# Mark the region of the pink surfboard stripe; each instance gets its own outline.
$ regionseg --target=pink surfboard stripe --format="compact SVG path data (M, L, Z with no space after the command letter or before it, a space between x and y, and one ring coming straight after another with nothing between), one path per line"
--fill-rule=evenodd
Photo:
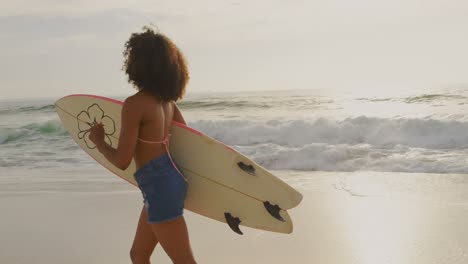
M123 105L123 102L118 100L101 96L88 94L73 94L71 95L65 96L64 98L70 97L81 96L96 98L101 99L107 101L108 101L121 105Z

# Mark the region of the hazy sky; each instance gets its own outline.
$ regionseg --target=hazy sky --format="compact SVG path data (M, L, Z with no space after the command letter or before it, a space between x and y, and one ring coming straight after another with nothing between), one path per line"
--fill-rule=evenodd
M90 0L18 0L0 2L0 80L1 98L53 96L58 97L73 93L89 93L103 95L128 94L132 92L121 69L123 45L131 32L140 30L142 26L152 23L174 40L187 57L191 74L188 91L211 91L313 89L384 92L391 90L442 87L468 83L468 0L386 0L268 1L264 0L232 1L199 0L195 1L134 1L108 0L95 2Z

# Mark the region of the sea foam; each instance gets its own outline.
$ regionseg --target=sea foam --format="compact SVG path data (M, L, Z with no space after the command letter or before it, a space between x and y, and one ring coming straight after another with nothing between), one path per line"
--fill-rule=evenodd
M219 120L215 121L203 120L193 122L189 125L230 145L249 145L263 143L272 143L284 146L299 147L314 143L341 144L365 144L389 147L399 145L414 147L434 149L468 148L468 122L425 119L407 119L401 118L397 119L373 118L363 116L355 118L347 118L343 120L320 118L313 120L302 120L280 121L273 120L262 122L256 122L240 120Z

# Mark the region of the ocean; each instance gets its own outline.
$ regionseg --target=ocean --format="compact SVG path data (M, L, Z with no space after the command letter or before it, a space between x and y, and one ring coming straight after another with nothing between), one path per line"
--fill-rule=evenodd
M361 171L437 173L468 173L468 88L434 93L421 93L390 97L367 97L342 94L327 95L324 91L289 91L226 93L196 93L187 95L179 104L189 125L253 158L256 162L269 169L274 170L346 172ZM76 145L62 126L54 109L54 99L8 101L0 102L0 176L13 169L74 169L79 166L81 170L96 168L97 164Z
M289 182L300 185L326 175L350 175L354 172L365 172L376 178L401 173L419 173L464 179L463 174L468 174L468 89L458 88L435 91L428 93L401 93L390 96L366 96L317 90L224 93L191 93L178 103L189 125L251 157L258 163ZM52 104L59 98L50 99L3 101L0 106L0 193L7 195L11 193L89 191L124 191L128 189L119 178L111 176L95 176L106 171L78 147L62 126ZM362 188L350 183L337 189L360 195ZM124 96L112 97L123 101ZM335 189L337 184L333 182L331 186ZM353 191L346 185L353 185Z

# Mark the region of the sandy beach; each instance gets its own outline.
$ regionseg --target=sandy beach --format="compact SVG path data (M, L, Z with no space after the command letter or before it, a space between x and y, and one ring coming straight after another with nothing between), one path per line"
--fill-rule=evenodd
M226 225L186 211L193 249L199 263L332 263L387 264L468 263L468 232L464 226L468 219L468 179L463 175L452 175L360 172L350 173L299 172L278 171L279 176L305 194L300 206L289 211L294 222L294 232L288 235L266 232L243 227L245 235L240 236L232 232ZM23 177L23 189L14 187L11 181L4 180L0 186L2 218L0 225L0 263L130 263L129 252L141 203L141 197L138 190L103 170L97 170L93 175L104 183L85 181L69 181L81 177L78 172L61 172L54 171L54 175L35 174L42 185L35 187L30 175ZM155 263L171 263L159 246L151 259ZM12 172L10 177L18 179L23 172ZM61 176L69 184L64 185L57 181Z

